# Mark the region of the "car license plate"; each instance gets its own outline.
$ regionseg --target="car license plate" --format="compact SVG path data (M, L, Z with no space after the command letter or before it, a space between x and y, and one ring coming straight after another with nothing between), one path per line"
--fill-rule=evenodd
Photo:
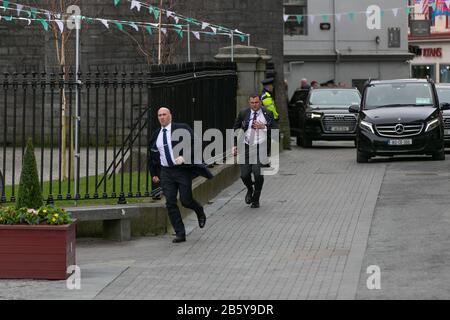
M332 127L331 128L331 132L346 132L350 131L350 128L345 126L334 126Z
M450 129L446 129L445 131L444 129L444 135L446 136L450 136Z
M413 143L412 139L402 139L398 140L389 140L388 144L391 146L399 146L412 145Z

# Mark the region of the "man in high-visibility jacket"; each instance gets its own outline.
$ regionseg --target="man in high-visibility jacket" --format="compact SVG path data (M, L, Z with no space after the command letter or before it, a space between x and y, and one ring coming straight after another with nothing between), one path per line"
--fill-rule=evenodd
M261 100L262 104L265 109L270 111L273 113L274 119L277 123L279 120L279 114L277 109L275 103L273 95L274 87L274 78L269 78L262 81L262 83L264 88L262 93Z

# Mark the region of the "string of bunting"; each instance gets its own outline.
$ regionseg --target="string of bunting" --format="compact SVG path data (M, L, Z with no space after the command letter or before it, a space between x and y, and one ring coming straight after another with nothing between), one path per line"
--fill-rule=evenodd
M190 17L186 17L175 12L157 7L137 0L124 0L130 4L130 11L136 9L139 13L143 7L148 10L149 14L153 16L157 21L161 14L165 14L169 20L169 18L174 20L176 24L179 24L179 21L182 20L191 25L200 27L201 25L201 30L204 30L208 28L215 34L219 31L225 33L238 35L243 42L248 35L237 29L233 30L225 27L194 19ZM113 0L114 7L118 7L122 0Z
M7 0L0 0L0 21L11 22L14 20L21 21L26 21L30 26L32 22L36 22L40 23L45 31L49 31L49 23L54 22L58 27L60 32L63 33L65 29L65 15L40 8L15 3L11 3ZM81 16L80 20L90 24L96 22L101 24L109 30L111 25L115 25L116 28L123 32L127 26L137 32L142 29L152 36L154 30L159 29L159 23L154 23L135 21L131 21ZM179 24L161 24L161 30L164 35L169 31L174 31L182 38L185 33L190 32L199 40L201 40L201 34L209 36L226 36L230 37L233 35L240 38L243 43L247 35L230 33L216 30L211 32L203 30L194 30L190 31L186 29L187 25ZM13 15L14 11L16 16Z
M364 15L368 16L374 12L366 9L366 11L355 11L336 13L327 13L305 14L299 14L295 15L291 14L284 14L283 18L286 23L290 18L294 18L300 25L304 20L309 18L310 23L314 23L316 18L321 18L323 22L329 22L331 18L335 17L338 22L341 22L343 17L347 17L350 22L353 22L358 15ZM450 15L450 0L429 0L429 6L433 8L432 12L433 16ZM380 13L381 17L385 16L387 12L392 12L393 16L396 17L398 16L399 12L404 11L408 16L413 10L414 4L418 4L420 0L412 0L410 5L409 0L403 0L403 7L389 8L385 9L381 8Z

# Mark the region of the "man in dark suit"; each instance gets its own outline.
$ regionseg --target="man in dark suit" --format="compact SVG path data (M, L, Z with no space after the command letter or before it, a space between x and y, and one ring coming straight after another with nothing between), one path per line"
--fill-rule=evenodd
M245 158L240 161L241 167L241 179L248 190L245 198L246 204L251 204L251 208L260 208L260 198L264 182L264 177L261 173L261 168L267 164L262 162L260 150L264 150L261 154L267 154L267 148L271 138L271 130L278 128L272 112L266 109L261 107L261 100L258 94L250 95L249 101L250 107L243 110L239 113L234 125L234 130L242 129L245 134L243 141L240 142L244 144ZM237 138L235 141L234 155L238 155ZM255 181L252 180L252 173Z
M172 242L177 243L186 242L186 232L180 211L177 204L177 196L179 191L182 205L196 212L200 228L204 228L206 221L206 217L203 207L193 198L192 189L192 180L198 176L202 176L209 179L214 177L204 164L195 164L193 158L194 152L194 134L192 129L188 125L179 123L172 123L172 116L171 111L167 108L162 108L158 110L158 119L162 127L154 132L150 141L151 154L150 165L150 171L153 183L161 183L162 189L166 199L166 204L170 221L176 233L176 237ZM190 150L181 150L179 157L174 157L174 150L181 141L174 141L172 138L179 133L188 133ZM190 151L191 157L185 159L183 155L184 151Z

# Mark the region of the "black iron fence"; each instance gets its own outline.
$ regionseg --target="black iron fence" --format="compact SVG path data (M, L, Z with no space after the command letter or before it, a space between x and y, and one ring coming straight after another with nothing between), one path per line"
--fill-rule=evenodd
M202 121L204 130L216 128L223 132L232 126L236 113L236 99L237 81L235 65L230 63L203 62L179 65L153 66L147 72L108 72L80 73L78 84L73 72L55 74L39 73L3 74L0 83L0 142L0 184L1 202L15 202L22 161L27 139L33 139L43 195L48 204L58 200L106 199L115 198L122 202L127 198L149 197L153 194L148 169L148 140L152 131L158 127L156 113L159 106L166 106L172 109L175 121L184 122L193 125L195 121ZM79 118L76 118L76 97L79 92ZM81 122L77 133L74 129L77 119ZM78 181L77 187L73 181Z

